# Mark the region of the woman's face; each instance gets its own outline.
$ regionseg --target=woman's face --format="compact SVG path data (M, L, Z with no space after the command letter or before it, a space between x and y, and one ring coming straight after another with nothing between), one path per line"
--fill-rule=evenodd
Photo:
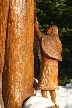
M51 25L45 32L45 34L49 34L47 35L51 34L52 30L52 29Z

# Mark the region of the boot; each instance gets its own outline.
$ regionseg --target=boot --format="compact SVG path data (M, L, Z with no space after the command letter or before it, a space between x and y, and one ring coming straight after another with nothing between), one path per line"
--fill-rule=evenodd
M55 105L56 106L47 107L50 108L59 108L59 106Z

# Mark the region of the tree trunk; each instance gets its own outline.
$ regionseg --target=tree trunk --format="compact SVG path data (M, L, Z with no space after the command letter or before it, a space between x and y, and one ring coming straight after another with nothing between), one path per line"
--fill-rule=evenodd
M6 0L0 0L0 106L1 104L0 108L4 108L4 104L2 96L2 77L4 62L5 48L6 32L6 28L7 22L8 13L7 15L8 11L8 1Z
M33 50L34 32L34 0L10 0L9 5L8 18L7 22L6 39L5 59L5 60L3 76L3 96L5 108L22 108L22 104L25 99L33 95L33 90L34 72L34 63Z

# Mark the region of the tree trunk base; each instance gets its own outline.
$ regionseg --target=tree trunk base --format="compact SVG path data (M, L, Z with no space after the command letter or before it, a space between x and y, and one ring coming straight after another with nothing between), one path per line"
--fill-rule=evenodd
M2 98L2 94L0 97L0 108L4 108L4 103Z

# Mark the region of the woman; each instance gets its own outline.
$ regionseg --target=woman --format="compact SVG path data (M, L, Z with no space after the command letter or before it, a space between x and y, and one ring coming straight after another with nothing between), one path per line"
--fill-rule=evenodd
M62 61L61 52L62 54L62 45L58 35L58 27L54 25L52 25L48 28L46 29L45 34L41 33L38 27L38 23L36 20L35 25L35 31L37 38L39 42L40 48L41 58L41 62L40 73L38 82L37 87L38 90L42 90L41 91L43 97L47 97L47 91L49 91L51 96L51 98L54 104L56 103L56 94L55 90L59 89L58 88L58 60L61 61ZM57 106L56 108L58 108Z

